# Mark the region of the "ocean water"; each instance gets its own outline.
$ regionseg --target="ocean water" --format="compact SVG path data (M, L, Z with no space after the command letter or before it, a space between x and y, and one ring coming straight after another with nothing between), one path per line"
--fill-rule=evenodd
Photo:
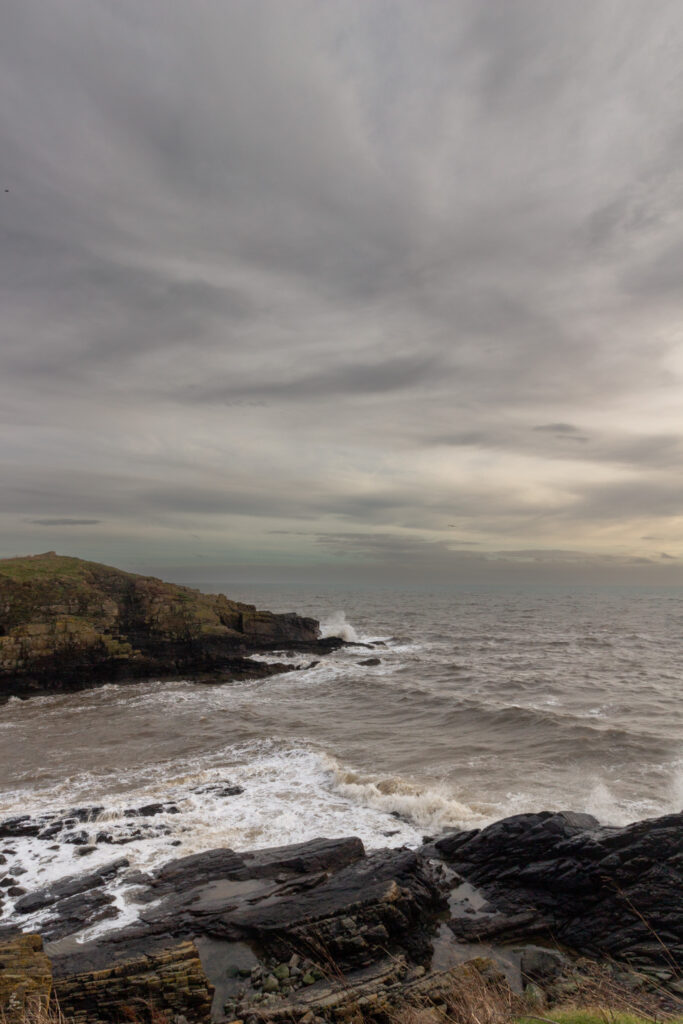
M444 592L370 590L351 592L310 587L230 586L215 588L274 611L295 611L320 618L324 632L369 645L345 648L309 668L310 656L291 655L292 672L262 680L212 686L181 681L109 686L77 694L11 701L0 708L0 820L17 814L50 815L75 807L102 805L97 821L77 824L95 850L81 857L78 846L61 834L51 843L33 838L0 841L9 863L21 867L20 885L29 889L125 855L133 868L147 869L170 858L218 846L246 849L328 836L359 835L368 847L418 843L448 828L477 828L509 814L546 809L588 811L605 823L620 824L681 809L683 802L683 592L676 590L480 590ZM168 805L164 812L140 819L125 812L158 800ZM119 924L136 913L118 882ZM12 919L12 900L5 901L4 919ZM371 656L381 660L374 667L360 664ZM225 795L226 782L243 792Z

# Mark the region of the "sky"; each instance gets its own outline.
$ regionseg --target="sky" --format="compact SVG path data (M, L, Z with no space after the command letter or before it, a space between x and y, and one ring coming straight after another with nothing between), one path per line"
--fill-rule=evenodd
M683 22L679 0L286 0L3 0L0 20L0 557L54 550L170 577L228 571L260 579L474 582L494 579L683 584Z

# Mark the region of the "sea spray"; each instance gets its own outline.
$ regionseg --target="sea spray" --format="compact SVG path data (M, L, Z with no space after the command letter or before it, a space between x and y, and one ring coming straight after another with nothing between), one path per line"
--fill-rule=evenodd
M338 610L328 616L325 620L321 622L321 635L324 637L338 637L347 642L355 642L359 641L359 636L355 628L346 620L346 616L344 610Z

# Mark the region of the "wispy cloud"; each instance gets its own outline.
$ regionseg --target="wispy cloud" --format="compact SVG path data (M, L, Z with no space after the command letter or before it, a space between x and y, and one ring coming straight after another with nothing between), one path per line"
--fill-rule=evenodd
M63 0L58 10L38 0L6 0L0 37L0 290L1 554L27 549L63 527L75 552L134 551L197 550L192 533L255 558L270 550L281 560L348 560L357 534L379 559L410 557L433 571L440 556L452 567L452 543L497 559L502 551L572 551L581 559L652 559L663 572L683 555L679 477L683 448L681 320L683 137L677 88L683 29L676 0L616 9L606 0L568 5L483 4L477 0L356 0L323 6L302 0L223 4L174 0Z

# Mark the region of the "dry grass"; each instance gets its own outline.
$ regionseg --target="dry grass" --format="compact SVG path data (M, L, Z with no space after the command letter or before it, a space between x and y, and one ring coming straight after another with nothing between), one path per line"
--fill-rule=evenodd
M626 1019L630 1016L641 1020L661 1022L683 1020L683 1003L650 976L645 976L610 962L596 962L583 959L576 962L568 979L574 987L570 999L559 1003L562 1010L566 1005L575 1010L586 1010L606 1014L601 1020L617 1022L618 1017L625 1018L618 1024L629 1024Z
M400 1009L395 1016L395 1024L435 1024L442 1021L451 1024L508 1024L514 1020L522 1005L521 1001L512 991L502 977L488 977L476 968L465 969L456 976L449 976L447 981L423 999L421 1005Z
M549 1008L514 994L504 977L484 962L466 964L462 968L401 986L401 993L387 992L387 998L372 1003L348 1001L332 1010L327 1019L345 1024L683 1024L683 1006L671 994L653 987L652 979L626 973L623 967L583 960L576 963L572 972L562 979L571 986L571 996ZM48 1008L35 1002L18 1015L0 1015L0 1024L71 1024L54 1002ZM147 1005L139 1005L120 1017L131 1024L171 1024L172 1017ZM265 1009L254 1006L244 1017L268 1022L269 1013Z

